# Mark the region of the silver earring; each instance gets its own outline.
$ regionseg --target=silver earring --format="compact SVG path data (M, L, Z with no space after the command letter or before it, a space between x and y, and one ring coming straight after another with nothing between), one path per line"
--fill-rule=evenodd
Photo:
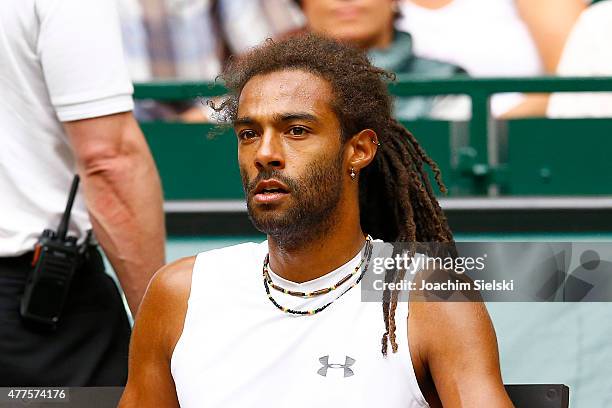
M372 143L378 146L382 145L381 144L380 142L374 139L372 139Z
M355 171L353 167L351 167L350 176L352 180L355 180L356 176L356 175Z

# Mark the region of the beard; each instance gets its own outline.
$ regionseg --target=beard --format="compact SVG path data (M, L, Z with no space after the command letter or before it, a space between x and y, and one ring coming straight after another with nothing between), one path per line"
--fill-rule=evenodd
M310 163L305 173L299 177L295 178L287 177L279 171L274 169L261 171L253 180L249 181L245 171L241 167L241 173L243 185L247 199L247 206L249 217L255 228L271 237L281 249L294 249L314 241L329 231L337 221L337 211L343 190L342 177L342 155L339 153L330 158L324 157ZM259 182L268 179L275 179L281 181L289 188L290 194L288 206L278 209L271 205L255 205L251 202L253 198L251 193Z

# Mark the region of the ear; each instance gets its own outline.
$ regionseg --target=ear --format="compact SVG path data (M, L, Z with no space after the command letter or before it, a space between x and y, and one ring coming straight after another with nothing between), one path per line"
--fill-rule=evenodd
M346 157L348 165L347 173L353 167L357 173L372 162L376 154L379 145L377 133L370 129L365 129L351 137L346 143Z

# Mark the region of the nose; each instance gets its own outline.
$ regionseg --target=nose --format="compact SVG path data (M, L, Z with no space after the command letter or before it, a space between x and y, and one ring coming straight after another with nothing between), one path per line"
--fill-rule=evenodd
M285 163L282 144L280 136L271 131L267 131L260 139L255 158L255 166L259 171L270 170L278 170L284 168Z

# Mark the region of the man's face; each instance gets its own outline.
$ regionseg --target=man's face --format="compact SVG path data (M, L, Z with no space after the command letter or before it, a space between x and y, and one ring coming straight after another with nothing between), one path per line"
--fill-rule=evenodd
M326 35L337 40L350 42L365 48L376 46L379 38L392 31L394 16L394 5L397 0L302 0L302 8L311 30L317 33Z
M324 231L333 221L342 194L343 164L340 124L330 105L333 96L330 84L316 75L299 70L288 70L252 77L244 87L240 96L235 128L238 139L238 158L250 216L256 228L289 245L302 241Z

